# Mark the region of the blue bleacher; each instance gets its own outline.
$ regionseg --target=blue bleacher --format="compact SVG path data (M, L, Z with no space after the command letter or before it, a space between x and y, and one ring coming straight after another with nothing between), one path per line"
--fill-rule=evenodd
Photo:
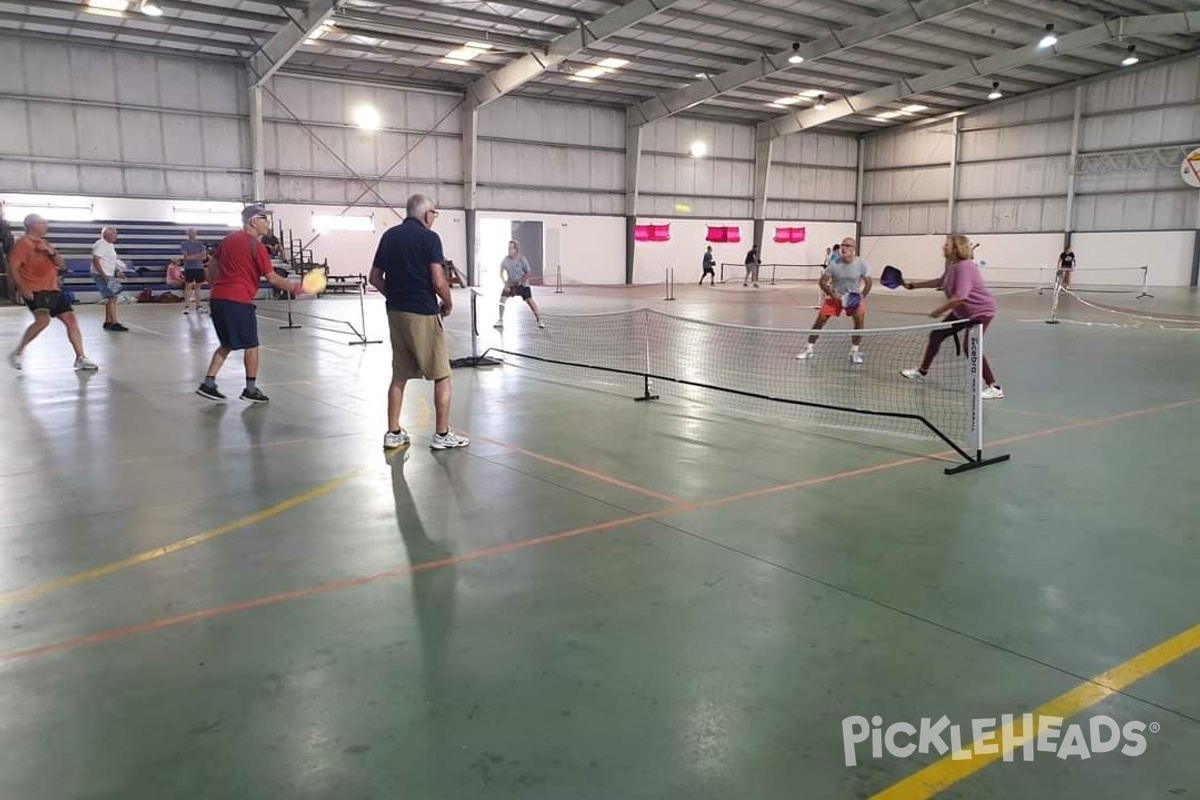
M92 244L99 238L101 229L110 225L118 229L119 236L116 246L119 257L126 263L128 272L123 281L128 294L135 295L147 287L156 293L167 291L181 293L181 287L170 287L165 282L166 269L170 259L181 255L180 245L186 238L186 230L195 227L198 240L207 245L215 245L236 229L228 226L200 225L184 225L162 221L100 220L89 222L67 222L50 220L49 240L63 255L67 267L63 277L63 287L83 299L95 299L94 284L90 276Z

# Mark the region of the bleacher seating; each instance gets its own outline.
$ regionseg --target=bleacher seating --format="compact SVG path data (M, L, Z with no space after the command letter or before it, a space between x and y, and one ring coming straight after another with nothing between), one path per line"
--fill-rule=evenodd
M127 294L135 295L148 287L155 294L169 290L181 294L181 287L169 287L164 280L169 259L180 256L180 243L186 239L186 230L195 227L199 241L213 246L235 229L227 226L185 225L162 221L100 220L89 222L62 222L51 220L48 238L64 257L67 266L62 280L63 288L76 294L81 300L94 299L94 284L90 276L92 244L99 238L101 229L110 225L118 229L119 237L116 246L119 257L127 264L127 275L122 279Z

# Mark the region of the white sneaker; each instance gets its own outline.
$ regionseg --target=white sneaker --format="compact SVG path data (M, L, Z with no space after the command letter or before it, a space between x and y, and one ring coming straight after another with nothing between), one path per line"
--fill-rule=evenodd
M499 321L493 325L494 329L500 330L503 329L503 321Z
M452 448L465 447L469 445L469 439L456 433L451 429L444 435L435 433L431 439L431 449L447 449Z
M408 433L402 428L397 432L388 431L385 435L383 446L385 450L397 449L410 444L410 438Z
M209 314L209 310L207 306L199 306L197 309L197 315Z
M538 321L537 325L539 329L544 329L546 326L544 322Z
M1003 399L1005 395L1002 389L999 385L985 386L981 393L982 399Z
M850 352L849 357L851 362L855 364L863 364L863 358L860 351L855 350Z
M187 307L185 306L182 311L183 314L185 315L189 315L189 311Z
M812 347L808 347L797 355L796 358L801 360L813 358L815 357L815 352Z
M99 369L97 365L85 356L77 358L74 364L74 369L77 371L94 371Z
M18 371L22 369L22 360L23 356L21 353L13 352L8 355L8 364L14 369Z
M901 374L906 378L918 382L925 382L926 376L921 374L919 370L914 368L910 368L901 370Z

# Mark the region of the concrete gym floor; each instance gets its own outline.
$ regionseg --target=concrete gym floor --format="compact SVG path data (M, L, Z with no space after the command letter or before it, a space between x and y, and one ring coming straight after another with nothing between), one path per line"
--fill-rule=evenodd
M263 303L261 384L273 402L257 408L240 403L241 363L231 360L221 382L232 400L215 406L192 394L215 341L207 318L183 317L178 307L121 306L129 334L102 333L98 306L79 309L96 374L75 374L60 325L29 348L24 372L0 376L6 423L0 468L5 510L0 537L0 797L9 800L212 798L853 798L1174 797L1200 794L1200 593L1196 592L1200 331L1107 326L1143 321L1070 306L1071 323L1044 325L1049 296L1006 294L987 346L1008 398L986 407L989 448L1013 461L947 478L934 445L829 431L797 431L681 403L635 404L620 395L543 380L527 365L455 373L454 424L474 438L469 450L431 453L431 389L413 385L404 417L415 444L389 459L381 452L388 346L349 347L339 327L300 317L301 330L278 331L279 306ZM1097 714L1161 725L1139 757L1104 752L1084 761L1041 752L1033 763L954 762L934 754L873 759L862 744L857 767L844 765L842 719L856 715L914 724L946 715L969 735L971 720L1039 710L1085 724ZM687 283L665 304L661 288L539 290L542 307L556 314L645 305L726 322L807 327L811 288L695 287ZM933 293L882 294L872 298L873 326L917 324L937 302ZM1197 315L1195 293L1164 290L1135 309ZM326 299L296 307L357 321L357 300ZM467 354L465 292L449 322L454 355ZM0 309L0 338L12 343L29 319L23 309ZM369 299L368 334L386 334L379 299ZM484 343L495 341L493 300L481 304ZM512 301L510 320L528 314Z

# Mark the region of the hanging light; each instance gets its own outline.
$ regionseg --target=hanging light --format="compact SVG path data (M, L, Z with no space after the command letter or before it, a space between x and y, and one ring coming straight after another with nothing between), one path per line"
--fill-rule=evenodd
M1135 53L1135 45L1132 44L1127 47L1127 55L1121 62L1121 66L1125 67L1132 66L1139 63L1139 59Z
M994 81L992 85L992 90L988 96L988 100L996 100L1000 99L1004 96L1000 90L1000 85L998 81Z
M824 110L826 107L826 99L824 93L818 97L814 106L815 110Z
M793 51L792 55L788 59L789 63L794 65L802 63L805 59L799 54L800 42L794 42L792 46Z
M1038 45L1039 48L1046 48L1054 46L1058 40L1055 31L1055 27L1053 23L1048 23L1045 27L1045 33Z
M154 0L141 0L139 7L139 10L145 15L153 17L158 17L163 15L163 11L160 5Z

